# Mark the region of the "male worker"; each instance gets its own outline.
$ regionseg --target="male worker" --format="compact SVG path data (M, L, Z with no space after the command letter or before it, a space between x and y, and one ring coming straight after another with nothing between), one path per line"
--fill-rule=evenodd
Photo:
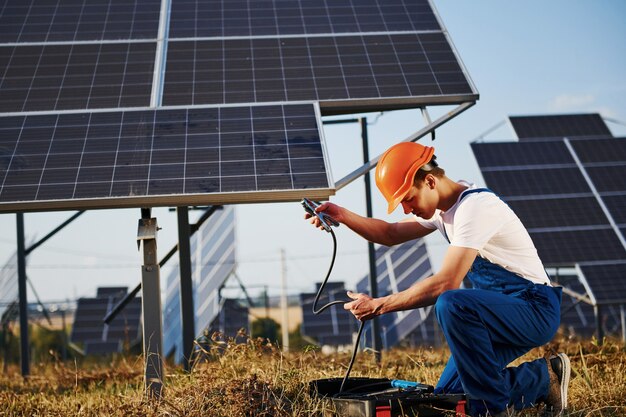
M315 210L323 212L370 241L389 246L425 236L438 229L450 243L440 271L403 291L379 298L348 292L351 301L343 306L361 321L386 313L435 305L436 315L451 351L451 356L436 387L435 393L466 393L472 416L508 416L511 412L543 402L548 410L558 416L566 408L570 369L569 358L563 353L548 359L541 358L512 368L507 365L533 348L547 343L558 329L560 318L561 289L552 286L530 237L519 219L504 201L489 190L463 181L453 182L435 162L434 148L405 141L393 146L383 154L377 166L375 177L377 186L388 202L388 214L399 205L412 217L396 223L363 217L327 201ZM459 289L465 276L474 284L472 289ZM310 222L319 227L319 220L315 215Z

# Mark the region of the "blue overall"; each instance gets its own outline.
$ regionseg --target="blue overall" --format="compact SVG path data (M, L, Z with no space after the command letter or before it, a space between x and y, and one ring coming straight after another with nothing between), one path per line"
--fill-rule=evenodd
M549 376L546 362L543 358L514 367L506 367L509 363L532 349L550 341L558 328L560 320L561 289L534 283L478 256L467 274L474 288L445 291L439 296L435 306L437 318L450 348L451 356L435 389L435 393L465 393L469 399L470 411L474 416L497 413L511 406L519 410L533 405L546 398L549 385ZM465 192L460 199L474 192L492 192L487 189L473 189Z

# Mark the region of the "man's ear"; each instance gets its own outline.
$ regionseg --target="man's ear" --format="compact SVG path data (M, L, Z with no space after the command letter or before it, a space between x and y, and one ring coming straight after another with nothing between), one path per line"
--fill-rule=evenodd
M431 174L427 174L425 178L426 183L427 185L430 189L434 189L436 185L436 178L435 176Z

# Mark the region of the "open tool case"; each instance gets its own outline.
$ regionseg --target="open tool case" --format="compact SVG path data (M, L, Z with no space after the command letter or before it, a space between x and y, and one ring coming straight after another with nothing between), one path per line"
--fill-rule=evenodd
M331 415L341 417L388 417L411 416L428 417L439 416L470 417L466 413L466 404L465 395L461 394L443 395L434 395L432 386L420 384L414 387L404 388L396 388L392 386L392 380L383 378L350 378L346 380L343 391L339 394L342 378L332 378L311 381L309 385L310 395L324 398L332 402L334 411Z

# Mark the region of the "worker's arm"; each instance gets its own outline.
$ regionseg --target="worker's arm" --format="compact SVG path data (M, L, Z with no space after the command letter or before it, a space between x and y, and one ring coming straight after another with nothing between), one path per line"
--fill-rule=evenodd
M365 294L347 293L354 301L344 304L344 309L349 310L360 320L367 320L379 315L391 312L418 308L433 305L441 294L448 290L459 288L462 281L469 270L478 252L476 249L450 246L446 253L441 270L433 275L416 283L404 291L375 299Z
M399 222L391 223L381 220L361 216L345 208L329 202L325 202L316 209L317 212L323 212L331 217L340 223L344 224L352 230L369 241L387 246L391 246L424 236L434 231L423 226L412 218L409 218ZM304 218L311 219L311 223L317 227L321 227L319 220L316 216L312 216L307 213Z

